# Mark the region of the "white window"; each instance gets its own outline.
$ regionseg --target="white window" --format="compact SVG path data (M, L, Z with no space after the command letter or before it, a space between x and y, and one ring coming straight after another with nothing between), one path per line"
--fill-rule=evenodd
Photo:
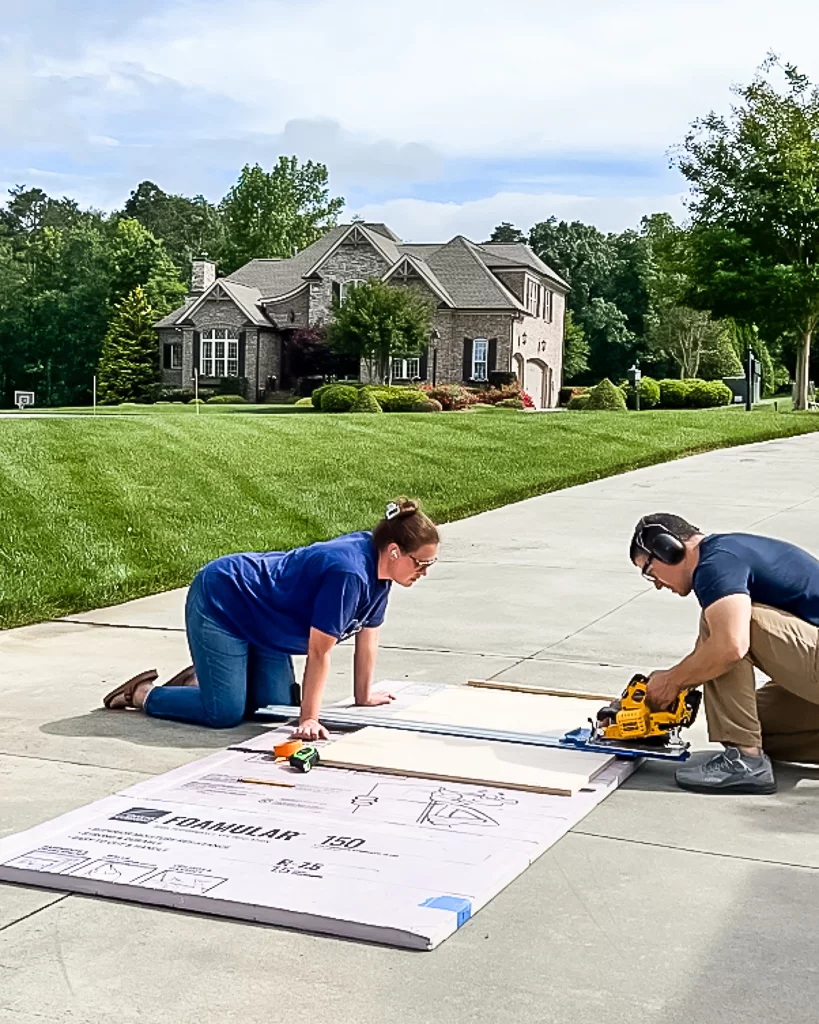
M410 380L420 378L420 357L412 357L410 358L393 358L392 363L392 375L393 379L405 379Z
M485 339L476 339L473 341L472 354L472 379L478 381L483 381L487 380L488 374L488 341Z
M526 305L529 312L532 316L538 316L540 299L540 284L531 278L527 278L526 285Z
M355 279L350 281L341 283L339 289L339 300L342 305L345 302L351 289L359 285L363 285L365 281L361 279Z
M550 290L545 290L544 295L544 319L549 323L553 322L553 308L554 292Z
M238 338L231 336L230 330L225 328L215 328L207 332L203 332L201 336L200 369L200 376L221 378L230 377L235 377L239 375L239 343Z

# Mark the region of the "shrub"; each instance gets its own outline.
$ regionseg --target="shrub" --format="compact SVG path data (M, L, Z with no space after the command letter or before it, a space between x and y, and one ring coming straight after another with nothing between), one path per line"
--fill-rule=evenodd
M488 382L491 388L502 388L513 384L518 383L516 374L512 372L500 371L490 371L488 374Z
M482 389L475 392L475 399L478 404L488 404L493 405L510 398L520 398L522 391L519 382L515 379L513 383L505 385L500 388L496 388Z
M604 378L598 385L591 389L586 407L590 410L621 411L626 411L626 402L622 391L611 382L608 378Z
M571 398L567 405L567 409L572 410L584 410L588 407L591 396L590 392L583 392Z
M312 400L313 399L309 396L298 399L294 404L297 407L310 408L314 408Z
M687 382L679 379L664 379L659 381L660 393L660 403L663 408L683 408L687 403L687 398L689 387Z
M440 402L444 411L450 411L464 409L475 403L476 396L460 384L445 384L436 386L425 386L421 390L428 398Z
M159 394L159 399L173 402L189 402L195 397L195 393L193 389L179 388L171 388L167 389L162 389Z
M383 410L373 393L372 389L366 387L359 390L356 399L350 409L351 413L376 413L383 414Z
M560 388L558 395L558 405L567 405L571 399L581 394L587 393L588 388L579 386L568 386Z
M728 405L732 403L733 395L730 388L720 381L689 380L688 405L698 408L705 408Z
M426 399L412 410L415 412L440 412L444 410L441 403L435 399L425 398Z
M200 398L194 398L187 404L192 405L201 405L206 404L204 400Z
M341 384L333 384L321 394L320 407L322 412L348 412L358 397L358 390L352 386ZM312 399L315 403L315 391Z
M421 390L410 388L387 388L388 393L383 396L381 403L385 412L409 412L418 411L418 407L426 401L429 396Z
M240 395L223 394L219 394L207 399L207 404L248 404L248 400Z
M496 408L513 409L524 410L524 402L522 398L509 397L501 400L495 403Z
M659 383L654 379L650 377L643 377L639 383L639 392L641 408L655 408L660 402L661 391Z
M533 400L530 395L526 392L522 390L520 397L523 404L524 409L535 409L535 404Z
M247 378L243 376L239 377L227 377L219 378L219 383L217 387L210 390L210 395L222 395L233 396L238 395L243 398L246 398L249 392L249 386ZM200 397L203 397L203 389L200 388ZM209 395L204 393L204 396L208 401Z
M310 397L314 407L319 410L321 409L321 396L334 385L330 384L325 384L314 389Z

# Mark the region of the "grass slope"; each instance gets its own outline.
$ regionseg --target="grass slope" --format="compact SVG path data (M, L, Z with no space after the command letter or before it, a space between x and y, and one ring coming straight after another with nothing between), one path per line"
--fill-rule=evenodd
M819 417L809 414L743 413L737 410L599 414L530 415L488 410L478 414L362 416L193 415L167 408L136 416L0 420L0 626L8 627L98 607L186 584L206 561L228 551L281 549L375 524L387 500L398 493L421 497L434 519L446 521L559 488L700 451L819 429Z

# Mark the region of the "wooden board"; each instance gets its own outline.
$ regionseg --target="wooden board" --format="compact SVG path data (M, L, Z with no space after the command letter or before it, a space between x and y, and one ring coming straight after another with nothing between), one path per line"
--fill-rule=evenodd
M321 750L321 763L327 766L455 782L461 782L569 796L576 794L615 759L610 755L528 746L505 742L479 740L373 727L366 727L329 744Z
M394 717L420 721L517 732L557 734L562 735L571 729L586 726L603 703L599 698L545 695L456 686L444 688L406 708L395 711ZM390 709L386 706L384 714L391 715Z
M576 697L601 701L605 703L614 700L619 695L593 693L586 691L573 691L540 687L486 680L476 680L470 679L467 683L467 687L488 689L502 691L566 697Z

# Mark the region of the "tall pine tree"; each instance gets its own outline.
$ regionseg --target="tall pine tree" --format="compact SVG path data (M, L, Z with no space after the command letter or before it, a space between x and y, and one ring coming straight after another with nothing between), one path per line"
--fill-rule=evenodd
M141 402L154 400L160 379L158 341L153 325L156 315L141 286L137 286L117 304L102 346L98 370L98 393L100 401L106 404L114 404L129 401Z

